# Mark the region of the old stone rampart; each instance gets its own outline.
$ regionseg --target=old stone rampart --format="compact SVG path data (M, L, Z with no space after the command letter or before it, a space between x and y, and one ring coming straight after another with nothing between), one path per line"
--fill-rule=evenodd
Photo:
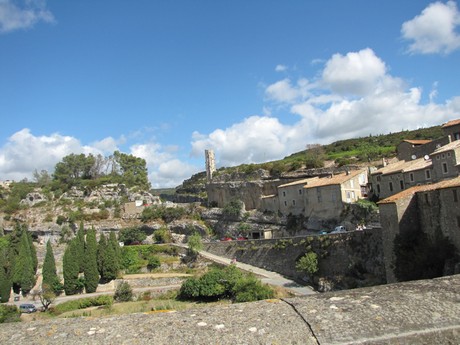
M235 258L239 261L271 271L276 272L301 282L307 280L306 275L295 268L297 260L308 252L313 252L317 253L319 270L315 277L315 284L326 280L329 288L321 287L325 289L334 288L348 288L367 285L385 284L385 272L381 234L381 229L367 229L363 231L357 231L339 234L263 240L231 241L205 243L204 250L216 255L222 256L230 259Z
M251 344L403 344L458 344L460 337L460 275L441 278L312 295L306 297L233 304L222 304L212 307L197 308L176 312L142 313L95 318L91 317L48 320L7 324L1 324L0 344L90 344L94 345L117 344L218 344L222 345Z

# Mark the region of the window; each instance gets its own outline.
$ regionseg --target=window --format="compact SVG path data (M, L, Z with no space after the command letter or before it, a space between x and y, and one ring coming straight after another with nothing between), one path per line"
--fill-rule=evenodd
M440 159L440 155L436 155L436 159L439 160Z
M425 199L425 203L429 205L430 205L430 199L428 193L425 193L424 195Z
M287 206L287 201L284 201L284 205Z
M404 184L403 180L400 180L400 189L403 190L404 188Z
M351 180L350 183L351 188L354 188L354 180Z
M413 182L414 182L415 178L414 180L414 173L410 173L409 177L410 175L410 181Z
M302 189L299 189L299 195L302 195Z
M453 134L454 138L454 140L460 140L460 132L455 133Z
M321 190L319 189L317 189L317 197L318 203L321 203L322 198L321 195Z
M451 157L451 152L447 152L447 157Z
M393 183L391 182L389 182L389 189L391 193L393 190Z
M453 194L453 200L454 202L458 202L458 199L457 190L455 189L452 190Z
M296 201L294 200L292 200L292 205L295 206L296 205Z
M445 163L442 163L443 174L444 173L445 175L448 171L447 163L443 162Z
M443 160L445 157L445 153L442 153L441 156Z
M377 191L380 195L381 189L380 188L380 184L377 184Z
M380 175L379 177L378 175L376 179L378 180L376 181L378 181L382 180L381 179Z
M283 197L285 197L286 196L286 192L284 190L283 192Z
M431 179L431 174L430 170L425 170L425 175L427 180Z

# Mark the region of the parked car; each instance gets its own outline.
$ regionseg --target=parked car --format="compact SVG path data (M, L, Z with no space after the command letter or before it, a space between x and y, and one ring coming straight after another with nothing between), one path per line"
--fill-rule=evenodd
M337 226L332 232L331 230L331 234L338 233L344 233L346 232L346 228L343 226Z
M230 237L225 237L221 238L221 241L230 241L234 240Z
M23 313L33 313L37 311L35 305L31 304L21 304L19 307L20 312Z

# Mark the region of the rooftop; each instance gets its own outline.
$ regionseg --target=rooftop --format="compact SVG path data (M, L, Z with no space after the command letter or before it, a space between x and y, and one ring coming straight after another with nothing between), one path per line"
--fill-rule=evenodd
M460 176L455 178L441 181L433 184L424 185L416 186L409 188L398 193L388 197L378 202L378 204L384 204L393 203L397 201L405 198L419 192L423 192L441 189L456 187L460 187Z
M308 178L299 180L284 184L278 186L278 188L282 188L292 186L298 185L300 184L304 185L308 184L313 181L319 178L317 177L311 177L313 178Z
M365 172L364 170L354 170L356 171L351 171L348 173L343 173L335 175L333 175L329 177L319 178L312 181L303 187L305 189L331 185L339 185Z
M434 155L440 153L445 152L459 148L460 148L460 140L455 140L446 145L443 146L435 150L431 155Z
M444 128L452 126L459 125L460 123L460 119L457 119L449 121L442 125L442 128Z
M431 160L426 160L423 158L413 160L409 161L399 161L388 165L378 170L373 172L372 175L376 175L378 174L385 175L403 172L407 172L412 171L423 169L430 167L432 163Z
M431 142L431 140L411 140L407 139L402 141L405 142L415 145L421 145L426 144Z

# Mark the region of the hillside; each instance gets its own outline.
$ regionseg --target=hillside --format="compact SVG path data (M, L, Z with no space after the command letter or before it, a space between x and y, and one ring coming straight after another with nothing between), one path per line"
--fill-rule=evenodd
M325 145L308 145L307 149L290 155L280 160L256 164L243 164L232 167L223 167L218 169L214 176L218 179L230 180L234 177L250 180L256 175L255 172L260 169L267 170L272 177L281 177L283 174L306 168L319 168L325 165L334 165L338 167L345 165L355 164L368 164L369 162L378 160L384 157L391 158L396 156L396 148L399 143L406 139L436 139L444 136L440 125L427 128L423 128L411 131L407 130L394 133L383 134L375 136L371 135L364 137L341 140ZM205 173L201 172L186 180L183 184L176 188L176 192L182 194L193 194L203 196L206 179Z

